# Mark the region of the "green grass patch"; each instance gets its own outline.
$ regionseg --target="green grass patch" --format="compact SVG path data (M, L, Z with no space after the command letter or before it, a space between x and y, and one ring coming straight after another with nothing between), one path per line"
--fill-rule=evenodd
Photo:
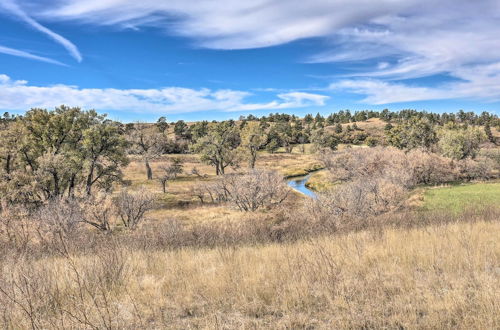
M467 208L481 208L493 205L500 205L500 183L496 182L494 183L484 183L468 184L437 188L428 189L424 194L424 209L429 210L448 210L452 212L460 212Z

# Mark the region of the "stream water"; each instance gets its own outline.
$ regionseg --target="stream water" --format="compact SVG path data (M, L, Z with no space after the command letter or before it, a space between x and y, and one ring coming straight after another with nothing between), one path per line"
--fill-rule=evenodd
M313 174L307 174L309 175L295 177L288 179L287 182L290 187L303 194L312 198L316 198L317 197L315 193L313 191L306 187L306 184L308 180L311 176Z

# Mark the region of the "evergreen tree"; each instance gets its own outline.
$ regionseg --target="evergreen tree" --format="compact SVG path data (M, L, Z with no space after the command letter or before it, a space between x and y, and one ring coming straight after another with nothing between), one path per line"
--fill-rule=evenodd
M495 143L495 139L492 133L491 128L489 122L486 122L484 126L484 130L487 138L489 142Z
M343 132L342 125L339 123L338 122L335 126L335 133L340 134Z
M169 125L167 122L166 117L162 116L157 120L156 125L160 133L164 134L167 130L169 126Z

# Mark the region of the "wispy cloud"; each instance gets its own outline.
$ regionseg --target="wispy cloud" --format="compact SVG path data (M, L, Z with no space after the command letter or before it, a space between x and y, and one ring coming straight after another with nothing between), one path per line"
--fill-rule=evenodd
M153 26L164 29L169 33L189 37L203 47L222 49L240 49L273 46L304 38L323 37L330 46L329 50L310 55L306 62L348 62L353 76L371 84L375 83L391 90L396 86L411 90L424 97L435 98L441 95L471 94L465 92L457 93L448 89L464 86L460 84L440 85L438 89L424 86L406 85L390 81L444 74L460 79L463 72L467 72L468 86L481 85L480 80L495 84L499 82L484 78L495 74L495 70L480 76L470 70L480 64L484 70L493 70L491 66L500 61L500 34L498 28L500 13L500 2L496 0L471 1L467 0L382 0L378 1L368 0L291 0L287 1L273 0L240 1L228 0L199 0L194 4L188 1L126 0L63 0L56 6L35 6L40 17L50 20L75 20L89 24L118 26L124 28L144 26ZM369 93L366 99L380 102L384 99L412 100L416 97L414 93L402 93L398 96L376 97ZM498 90L493 86L488 86L488 96ZM352 63L364 61L360 67ZM486 94L480 90L477 96ZM357 91L367 90L365 86Z
M168 87L156 89L88 89L65 85L44 86L32 86L25 81L13 80L6 75L0 73L0 110L26 110L32 107L51 108L61 104L74 105L102 110L134 111L140 113L180 113L211 110L228 111L298 108L303 107L322 106L329 97L324 95L300 92L279 93L276 100L266 103L254 103L244 101L253 94L244 91L226 90L195 89L176 87Z
M246 1L224 0L200 0L195 2L175 0L168 1L146 0L64 0L57 6L40 6L37 10L40 16L46 19L58 19L75 20L98 25L112 25L127 28L135 26L153 26L164 28L167 32L196 39L200 45L211 48L226 49L240 49L273 46L304 38L323 36L330 36L340 28L368 21L382 15L395 14L415 5L416 0L407 1L381 0L377 1L365 0L350 1L346 0L312 0L308 1L298 0L264 0Z
M13 0L3 0L0 3L0 7L2 7L10 13L16 17L29 25L33 28L42 33L46 35L61 45L69 52L71 56L75 58L78 62L82 62L82 56L79 51L77 47L70 41L62 36L56 33L44 26L39 23L31 17Z
M182 0L159 1L155 0L76 0L44 1L20 0L28 14L18 13L19 17L43 31L31 17L46 21L65 21L127 29L154 26L168 33L190 38L199 46L217 49L243 49L274 46L305 38L323 38L322 51L311 49L305 61L311 63L335 63L349 68L352 79L332 78L333 85L365 95L364 101L376 103L457 97L496 99L500 97L496 66L500 61L500 35L499 30L500 4L499 0L443 0L439 1L431 0L308 0L263 0L247 1L225 0L200 0L195 2ZM434 86L402 82L409 79L437 76L444 75L462 81ZM279 104L287 103L277 95ZM74 47L74 56L78 59L77 51ZM3 0L11 4L13 0Z
M334 91L342 90L366 96L361 102L369 104L385 104L402 102L432 100L457 99L468 99L488 101L500 101L500 62L491 64L483 65L478 65L457 69L454 74L459 80L452 82L438 84L437 86L432 87L404 84L400 82L384 81L377 79L348 79L339 81L331 84L329 88Z
M61 65L65 66L66 65L60 62L49 58L36 55L32 54L28 52L3 46L0 46L0 53L31 59L35 60L49 63L54 64Z

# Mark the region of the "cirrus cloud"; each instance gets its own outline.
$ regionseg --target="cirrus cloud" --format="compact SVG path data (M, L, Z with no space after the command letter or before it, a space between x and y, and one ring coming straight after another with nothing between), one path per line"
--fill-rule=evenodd
M228 0L200 0L195 3L183 0L158 1L154 0L57 0L16 0L28 14L42 21L73 22L97 26L139 30L143 27L155 27L171 35L183 36L191 39L198 46L216 49L244 49L274 46L306 38L322 38L322 49L306 49L304 63L334 63L349 70L350 79L336 77L333 84L365 95L364 101L378 103L394 100L398 102L455 97L498 99L499 93L496 67L500 60L500 2L496 0L381 0L377 1L369 0L260 0L250 1ZM406 80L434 76L444 76L459 82L439 84L435 87Z
M29 15L13 0L3 0L0 3L0 8L2 8L15 17L23 21L30 26L36 30L46 35L64 47L70 54L73 57L79 62L83 61L82 60L82 56L80 52L76 46L72 42L67 39L44 26L35 20ZM40 57L34 56L18 55L20 54L11 53L11 55L26 57L51 63L58 62L53 60L48 60Z

